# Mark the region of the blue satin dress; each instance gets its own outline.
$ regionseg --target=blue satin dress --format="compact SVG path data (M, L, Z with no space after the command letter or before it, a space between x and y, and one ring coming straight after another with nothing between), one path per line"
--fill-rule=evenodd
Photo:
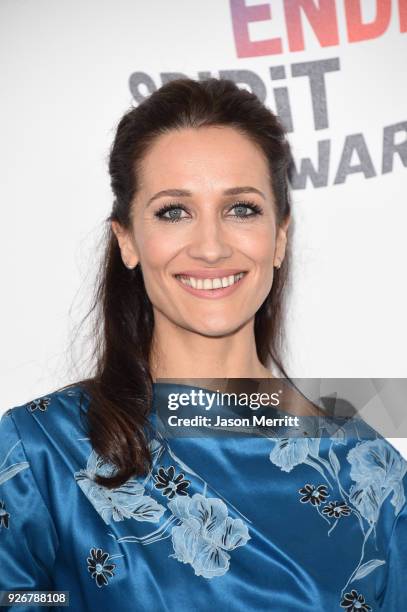
M36 590L69 591L71 611L165 612L222 610L231 612L368 611L404 612L407 608L407 551L406 462L391 444L378 435L363 437L363 421L345 427L344 434L320 438L271 438L250 436L166 438L159 434L150 441L154 468L145 478L133 478L113 491L95 484L95 473L112 473L91 448L85 421L88 396L77 386L54 392L6 411L0 422L0 590ZM156 382L151 417L153 425L157 406L172 392L191 390L189 386ZM40 611L42 606L19 606L19 610Z

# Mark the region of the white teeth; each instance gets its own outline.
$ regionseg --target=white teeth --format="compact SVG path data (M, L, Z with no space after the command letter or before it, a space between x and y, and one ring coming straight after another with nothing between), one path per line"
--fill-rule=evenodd
M183 283L196 289L210 290L214 289L225 288L232 285L243 277L244 273L242 272L235 275L231 275L227 277L210 279L205 279L190 277L181 276L177 275L177 278Z

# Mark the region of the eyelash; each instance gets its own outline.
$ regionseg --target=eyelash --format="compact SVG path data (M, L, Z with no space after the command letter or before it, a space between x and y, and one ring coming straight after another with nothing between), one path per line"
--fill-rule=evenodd
M263 214L261 207L253 202L247 201L242 201L237 202L232 206L230 210L232 210L236 207L243 206L248 208L252 210L253 214L246 215L240 216L236 216L236 220L245 221L252 218L257 216ZM172 223L181 221L183 218L173 218L173 219L163 216L167 211L176 209L180 209L186 212L188 212L186 208L182 204L176 203L170 203L163 206L157 211L156 210L155 216L161 220Z

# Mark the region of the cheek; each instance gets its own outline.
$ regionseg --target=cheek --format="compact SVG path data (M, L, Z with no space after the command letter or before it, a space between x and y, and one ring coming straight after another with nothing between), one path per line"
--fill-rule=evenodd
M275 237L273 232L268 228L263 228L255 232L247 233L241 235L239 241L239 249L256 264L267 267L273 265L273 256L275 248Z
M173 236L167 233L167 235L163 236L162 232L151 232L145 234L139 246L140 252L141 264L146 275L150 272L158 271L167 265L180 249L180 244L179 237Z
M185 235L175 231L168 231L164 232L160 229L144 227L139 237L138 245L143 272L146 277L153 273L160 273L183 249L190 240L186 240ZM236 254L242 254L256 265L272 269L275 246L275 236L273 224L268 223L254 227L236 227L230 228L230 234L225 235L225 240L234 245Z

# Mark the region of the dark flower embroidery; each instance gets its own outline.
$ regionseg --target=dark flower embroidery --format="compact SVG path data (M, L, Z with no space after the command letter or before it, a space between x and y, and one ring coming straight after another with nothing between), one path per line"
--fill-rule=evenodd
M91 577L95 579L97 586L101 587L108 584L108 577L112 577L114 574L114 569L117 565L113 563L107 564L106 563L109 559L109 554L101 549L99 548L91 548L89 557L87 558L88 570L91 574Z
M9 521L10 513L7 512L5 508L5 502L2 500L0 500L0 528L4 526L6 528L10 527L9 526Z
M190 483L189 480L184 479L184 475L182 472L174 479L175 469L172 465L166 470L162 467L158 470L158 474L154 476L155 481L154 486L158 489L162 489L162 494L167 496L171 500L176 494L185 496L188 495L186 490Z
M343 502L336 501L334 502L330 502L322 509L322 513L328 516L336 518L340 518L342 516L347 516L351 514L351 509Z
M372 609L366 602L365 604L365 599L363 595L358 593L356 590L352 590L350 593L346 593L343 600L339 605L344 608L349 612L368 612Z
M32 412L38 409L42 411L46 411L48 406L50 403L51 399L48 397L41 397L43 398L36 399L30 402L28 406L28 411Z
M314 485L307 484L303 487L298 492L304 496L299 500L304 503L311 502L313 506L320 505L328 496L328 490L326 485L320 485L317 487L312 486Z

